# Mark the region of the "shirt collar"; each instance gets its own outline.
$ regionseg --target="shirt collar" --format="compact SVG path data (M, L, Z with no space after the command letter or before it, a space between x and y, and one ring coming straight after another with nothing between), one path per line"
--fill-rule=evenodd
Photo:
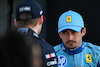
M82 45L76 49L74 50L67 49L64 45L63 41L61 45L62 50L70 55L76 54L82 52L84 48L84 42L82 40Z
M39 38L39 37L32 29L28 28L27 28L21 27L23 28L20 28L16 31L23 35L27 34L28 33L35 36L35 37Z

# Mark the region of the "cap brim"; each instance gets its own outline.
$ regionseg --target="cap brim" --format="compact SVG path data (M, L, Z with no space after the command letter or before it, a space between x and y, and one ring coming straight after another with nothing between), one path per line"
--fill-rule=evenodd
M80 32L82 28L83 27L73 26L63 26L65 27L60 27L62 28L58 29L58 33L64 30L69 29L73 30L77 32Z

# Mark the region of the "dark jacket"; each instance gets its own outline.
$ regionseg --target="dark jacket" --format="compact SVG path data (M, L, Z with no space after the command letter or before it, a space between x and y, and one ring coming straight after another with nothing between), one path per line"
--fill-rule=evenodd
M24 35L28 35L36 38L41 46L42 47L42 51L43 55L42 55L44 63L43 61L43 67L58 67L57 64L58 59L53 48L53 46L44 41L40 38L39 37L32 29L28 28L19 28L17 31L22 34Z

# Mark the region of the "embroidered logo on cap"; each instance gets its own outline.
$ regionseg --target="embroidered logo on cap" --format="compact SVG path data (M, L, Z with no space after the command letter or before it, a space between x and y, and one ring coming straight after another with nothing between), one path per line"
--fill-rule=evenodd
M19 12L27 11L31 11L31 7L29 6L24 6L19 8Z
M92 58L91 54L86 54L86 62L88 63L92 63Z
M66 19L67 24L68 23L72 22L72 16L67 16Z

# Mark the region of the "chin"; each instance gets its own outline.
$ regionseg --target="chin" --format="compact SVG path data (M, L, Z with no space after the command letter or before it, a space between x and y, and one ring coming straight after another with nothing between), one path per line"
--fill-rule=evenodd
M74 47L70 47L67 49L77 49L77 46L72 46Z

